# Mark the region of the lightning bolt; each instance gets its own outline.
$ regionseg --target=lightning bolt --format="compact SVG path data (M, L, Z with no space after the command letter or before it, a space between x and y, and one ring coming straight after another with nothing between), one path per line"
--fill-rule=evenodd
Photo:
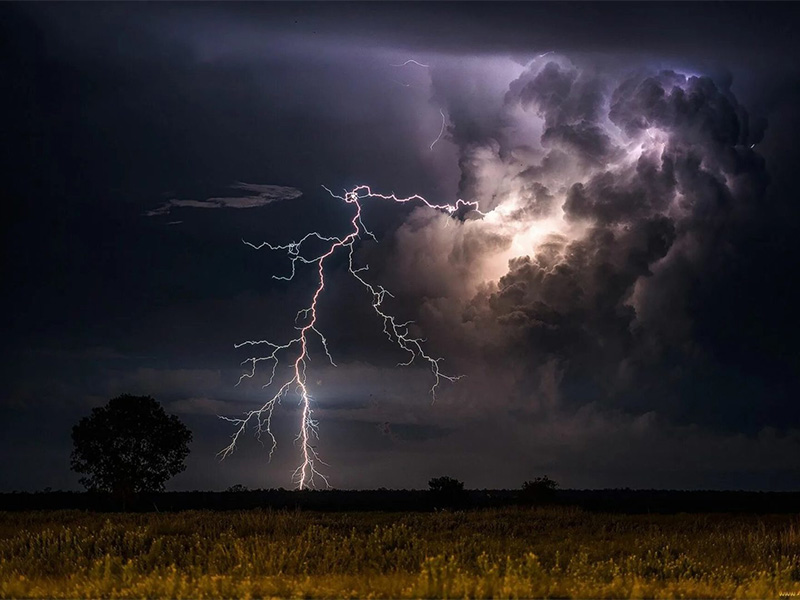
M408 65L411 64L424 68L429 68L430 66L431 65L423 64L413 59L410 59L400 64L390 64L390 66L395 67L403 67Z
M317 326L319 300L325 288L325 262L340 251L348 253L348 272L366 289L376 315L382 320L384 334L407 354L407 360L399 366L407 366L418 360L427 363L434 379L430 391L433 401L442 380L454 382L463 376L446 374L439 368L443 358L435 358L426 352L423 346L425 340L413 335L410 328L413 321L401 322L384 308L384 302L393 295L384 287L370 283L364 277L369 265L357 267L354 261L355 244L365 236L377 241L374 235L362 222L362 201L370 199L383 200L401 204L418 203L452 215L463 208L484 215L478 208L477 202L467 202L460 199L454 204L435 204L418 195L401 197L373 192L368 185L360 185L340 196L325 188L331 196L353 207L350 231L344 237L326 236L318 232L310 232L299 240L282 245L274 245L268 242L256 244L242 240L245 244L257 250L267 249L286 253L292 269L288 275L273 275L274 279L290 281L296 276L298 263L316 266L317 284L309 304L297 312L295 318L296 336L283 344L265 340L249 340L235 344L235 348L262 347L267 349L261 355L248 358L241 364L251 367L240 376L237 386L245 379L254 378L259 363L266 362L269 366L269 379L262 387L274 392L260 408L246 412L241 418L219 417L235 425L230 444L218 454L223 460L234 451L238 441L249 425L254 424L259 441L265 434L270 440L270 461L277 446L277 441L271 429L273 413L283 398L293 392L299 397L301 416L299 431L295 439L300 446L301 461L291 478L299 489L315 488L319 479L328 487L328 479L319 471L319 465L325 465L318 455L314 442L319 439L318 423L313 417L313 399L307 383L307 367L310 360L309 345L311 338L318 338L330 364L336 366L328 347L327 339ZM276 381L278 368L283 354L288 354L290 366L288 380ZM310 241L321 242L325 249L316 253L305 250Z
M434 145L440 140L444 132L446 124L446 118L444 113L442 109L440 109L440 113L442 118L442 123L440 131L437 137L430 145L430 150L433 150Z

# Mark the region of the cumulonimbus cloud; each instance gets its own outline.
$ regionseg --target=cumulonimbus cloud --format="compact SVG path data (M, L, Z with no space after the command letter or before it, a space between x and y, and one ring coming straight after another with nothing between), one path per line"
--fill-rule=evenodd
M768 181L764 160L752 147L764 134L732 94L729 82L718 83L709 77L666 70L638 70L633 74L582 68L556 55L551 60L532 63L485 112L495 115L479 128L469 121L476 108L462 110L465 100L438 83L434 68L432 86L452 117L447 135L459 148L462 199L479 202L488 217L446 225L446 216L420 211L397 231L395 252L386 271L395 273L391 288L423 300L419 312L424 330L453 356L471 354L462 364L474 366L476 355L497 367L492 380L460 392L460 407L470 406L469 395L489 397L535 411L555 397L562 407L594 403L641 413L681 415L688 397L682 390L701 383L715 355L709 341L695 334L716 299L703 274L730 272L736 243L747 229ZM539 131L537 138L521 139L521 131ZM546 394L539 379L557 383Z

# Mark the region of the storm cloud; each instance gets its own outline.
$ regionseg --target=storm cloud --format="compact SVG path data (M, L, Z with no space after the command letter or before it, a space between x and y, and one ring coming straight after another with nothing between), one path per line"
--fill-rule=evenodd
M771 385L747 398L729 396L731 389L717 378L725 368L717 339L698 336L715 304L727 302L711 290L727 275L735 277L741 250L736 245L754 234L770 183L766 163L755 146L763 139L765 123L751 118L730 90L730 79L719 83L707 76L664 70L627 69L618 64L606 71L577 66L562 56L545 63L535 62L509 83L501 101L487 108L499 126L474 138L451 137L460 148L461 192L489 212L486 217L443 227L438 216L429 214L427 226L406 224L398 231L395 263L415 265L397 270L397 286L423 298L424 325L440 333L440 343L457 355L470 345L475 349L463 363L473 365L477 355L496 367L483 394L493 394L490 408L539 411L542 405L569 412L593 404L635 415L656 414L677 425L699 424L712 430L730 430L729 410L750 415L748 430L782 424L794 408L762 410ZM431 272L436 284L422 288L419 277L409 284L411 270ZM422 268L414 257L433 255L439 261ZM698 404L693 390L704 389L711 397ZM523 140L518 133L527 129L536 133ZM478 251L464 252L466 239Z
M795 232L798 89L796 10L777 4L466 4L309 4L298 5L5 5L0 25L6 41L0 63L9 91L4 97L3 173L9 218L4 219L3 465L0 488L76 486L68 468L69 424L117 392L152 394L196 429L191 465L175 487L286 486L296 459L297 404L288 396L275 416L279 449L271 465L255 438L223 464L214 459L231 432L215 413L239 414L263 402L263 378L234 387L241 372L235 341L293 335L295 312L306 303L314 274L303 270L292 284L271 279L290 268L283 256L247 248L241 240L286 244L312 230L337 236L352 217L351 208L327 194L366 183L379 192L478 202L483 215L366 201L363 218L378 240L363 240L355 255L370 279L396 295L386 307L413 326L448 373L466 376L443 387L433 404L425 365L397 368L404 355L387 342L363 289L348 276L345 260L331 261L320 320L339 368L314 359L311 375L320 423L320 448L335 487L423 486L429 477L446 473L466 480L468 486L512 486L546 472L567 486L797 487L798 479L800 289L793 279L800 255Z

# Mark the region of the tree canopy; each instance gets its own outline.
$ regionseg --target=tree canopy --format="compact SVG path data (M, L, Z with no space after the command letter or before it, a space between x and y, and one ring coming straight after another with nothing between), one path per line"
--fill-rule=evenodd
M72 429L73 450L71 458L71 469L84 475L80 481L90 490L111 492L122 497L128 497L137 493L163 490L167 480L185 469L185 461L193 434L176 416L167 414L159 403L151 396L135 396L125 394L112 399L104 406L93 409L90 415L81 419Z

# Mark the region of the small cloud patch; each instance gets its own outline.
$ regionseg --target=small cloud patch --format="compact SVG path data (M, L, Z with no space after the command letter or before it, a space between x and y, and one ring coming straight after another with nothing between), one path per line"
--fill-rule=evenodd
M170 402L167 406L170 411L179 414L222 415L242 412L241 407L238 403L227 400L221 400L205 397L190 397Z
M206 209L233 208L239 209L260 207L273 202L296 199L302 195L301 191L292 187L263 184L256 184L237 182L228 187L242 194L218 197L211 197L205 200L191 200L171 199L159 207L146 212L145 216L151 217L155 216L168 215L173 208L202 208Z

